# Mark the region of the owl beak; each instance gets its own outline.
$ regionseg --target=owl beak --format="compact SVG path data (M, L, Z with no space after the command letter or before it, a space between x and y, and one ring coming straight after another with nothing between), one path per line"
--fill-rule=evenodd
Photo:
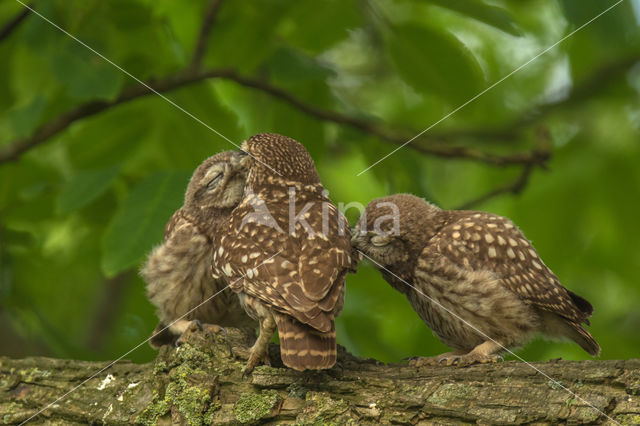
M238 163L241 167L247 170L248 170L250 161L252 157L250 156L248 152L244 150L240 150L238 153L239 160Z

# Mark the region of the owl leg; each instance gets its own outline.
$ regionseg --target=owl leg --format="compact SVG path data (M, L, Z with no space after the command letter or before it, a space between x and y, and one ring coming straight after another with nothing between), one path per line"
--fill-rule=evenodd
M455 351L447 352L436 356L428 357L415 357L409 359L409 365L417 367L426 366L433 366L441 364L444 360L453 357L466 354L467 351L457 350Z
M478 363L480 364L497 362L503 358L498 354L504 347L493 341L485 341L485 342L475 347L473 350L466 354L457 356L451 356L442 360L442 365L447 365L466 366Z
M268 363L269 358L268 355L268 348L269 342L275 331L276 327L275 321L272 315L269 314L260 319L260 333L256 341L250 350L249 358L243 370L243 375L249 375L257 365Z

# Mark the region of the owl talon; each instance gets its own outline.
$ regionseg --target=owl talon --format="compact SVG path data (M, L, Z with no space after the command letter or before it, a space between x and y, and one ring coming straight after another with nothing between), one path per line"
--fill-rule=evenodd
M464 367L469 366L475 364L480 364L495 363L504 359L501 356L496 354L478 354L472 352L466 355L458 357L453 365L460 367Z
M408 358L409 362L409 365L417 367L428 366L445 366L452 365L452 363L460 354L457 352L448 352L436 356L428 357L414 357Z
M191 335L195 332L202 331L203 327L199 320L191 320L188 326L178 339L177 339L174 344L177 348L187 342Z
M200 327L205 331L214 334L224 333L225 335L228 334L226 329L225 328L215 324L205 324Z

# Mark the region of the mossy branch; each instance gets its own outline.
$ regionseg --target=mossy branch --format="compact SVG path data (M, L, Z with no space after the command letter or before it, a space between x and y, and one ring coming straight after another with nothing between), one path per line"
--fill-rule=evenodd
M272 367L258 367L251 376L243 378L241 371L245 361L236 357L249 342L249 337L238 330L229 329L227 334L211 335L198 332L181 348L164 347L155 361L141 365L128 362L117 363L32 419L35 423L58 422L125 424L132 423L233 424L275 422L293 422L307 424L352 424L481 423L498 424L539 423L640 423L640 360L612 361L562 361L532 364L554 380L544 376L525 363L513 361L465 368L429 367L418 369L404 365L384 365L373 360L362 360L341 350L338 364L329 371L300 373L279 366L277 346L272 345ZM11 424L26 421L66 392L89 378L106 363L41 358L11 359L0 357L0 422Z

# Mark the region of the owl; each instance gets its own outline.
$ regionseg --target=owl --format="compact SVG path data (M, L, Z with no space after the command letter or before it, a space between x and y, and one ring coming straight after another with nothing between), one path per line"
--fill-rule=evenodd
M297 370L330 368L336 363L336 340L334 319L340 312L344 303L345 276L352 268L350 230L346 219L329 199L321 183L312 158L301 144L290 138L275 134L257 134L243 143L242 148L248 155L244 158L249 170L243 199L227 221L217 231L213 244L218 247L213 256L214 274L227 279L233 291L237 293L248 314L260 322L260 335L251 350L244 372L249 374L257 364L266 362L268 343L276 328L279 332L281 359L286 366Z
M255 326L255 322L246 315L237 298L231 291L224 291L192 312L188 312L227 286L224 280L213 278L211 274L211 256L215 247L213 241L216 226L229 217L233 208L241 201L246 177L246 170L239 162L240 158L237 152L222 152L207 159L196 169L187 187L184 204L170 219L166 227L162 244L154 248L141 270L141 274L146 281L148 298L157 309L159 323L151 337L150 344L155 347L174 342L183 334L205 327L218 332L221 326L248 327Z
M353 233L352 245L381 270L384 278L392 287L405 295L420 317L446 345L455 350L438 356L412 360L414 365L464 365L497 361L501 351L523 345L537 334L574 341L592 356L600 354L599 345L581 323L588 324L593 308L588 301L562 286L554 273L545 265L532 245L509 219L484 212L443 210L413 195L398 194L372 201L366 208Z

